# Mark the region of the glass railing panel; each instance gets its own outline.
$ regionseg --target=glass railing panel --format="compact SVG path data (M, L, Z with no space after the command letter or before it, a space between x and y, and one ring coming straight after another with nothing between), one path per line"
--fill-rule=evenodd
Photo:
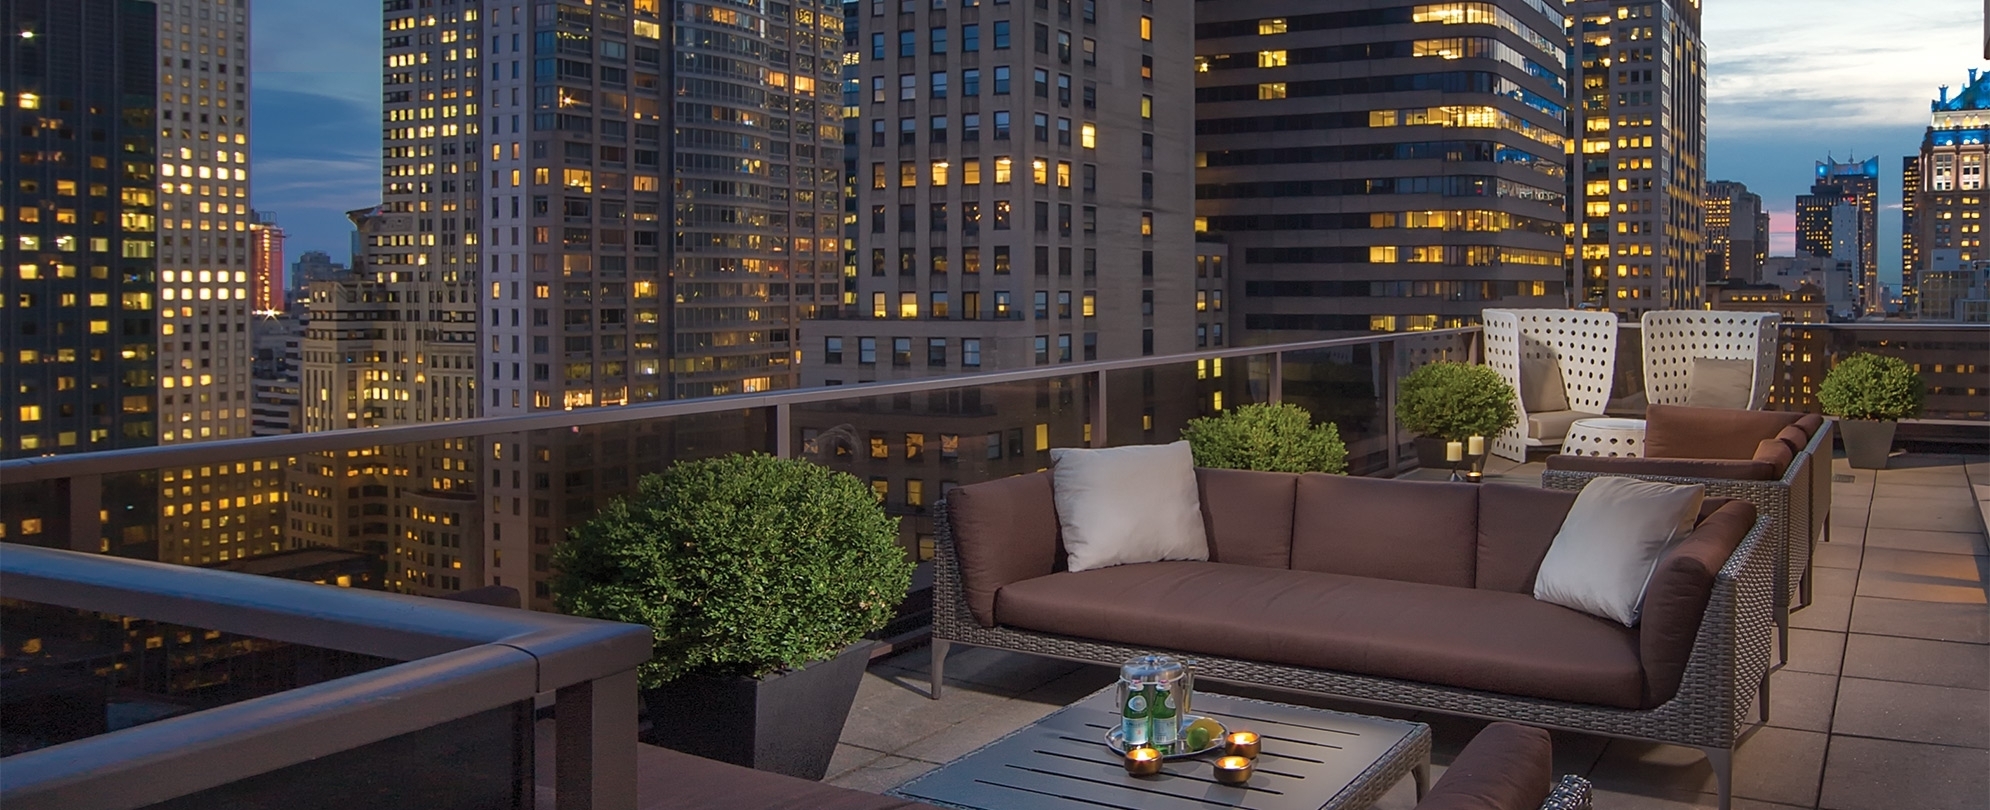
M1106 372L1107 390L1106 445L1115 446L1170 443L1182 439L1182 432L1190 420L1214 415L1247 404L1265 402L1271 400L1271 354L1260 354L1164 363Z
M1282 400L1309 410L1317 423L1334 423L1348 451L1347 460L1349 473L1361 476L1389 472L1388 431L1385 375L1389 374L1382 343L1371 342L1354 345L1285 352L1282 357Z
M11 599L0 599L0 756L8 756L382 668L397 663L391 659L155 621Z
M1776 381L1771 391L1770 409L1816 412L1822 410L1816 398L1817 387L1838 361L1855 353L1868 352L1900 358L1917 368L1927 386L1924 419L1969 422L1990 421L1990 327L1960 324L1856 323L1848 324L1790 324L1782 326Z

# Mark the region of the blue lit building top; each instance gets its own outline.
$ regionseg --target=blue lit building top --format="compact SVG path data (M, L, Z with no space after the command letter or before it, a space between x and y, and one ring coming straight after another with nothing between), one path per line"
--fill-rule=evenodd
M1931 123L1927 137L1932 146L1972 145L1985 143L1986 131L1990 131L1990 73L1971 68L1967 85L1952 97L1947 86L1940 87L1940 96L1931 103Z

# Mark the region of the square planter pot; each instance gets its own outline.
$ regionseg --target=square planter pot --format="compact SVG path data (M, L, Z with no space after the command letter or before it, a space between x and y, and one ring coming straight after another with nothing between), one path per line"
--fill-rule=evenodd
M845 648L837 657L764 678L688 676L641 693L649 727L640 737L644 742L716 760L813 781L824 778L875 643L863 641Z
M1873 420L1841 419L1836 422L1846 450L1848 464L1853 468L1879 470L1888 468L1888 462L1898 422Z

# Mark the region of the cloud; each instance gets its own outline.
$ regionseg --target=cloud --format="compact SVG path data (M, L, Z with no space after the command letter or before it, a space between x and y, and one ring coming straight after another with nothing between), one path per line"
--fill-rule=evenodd
M355 101L336 92L330 94L281 89L259 77L252 98L252 157L254 206L273 215L289 236L288 253L295 255L308 250L323 250L342 260L348 251L350 226L343 212L376 204L380 194L380 132L377 89L370 103Z

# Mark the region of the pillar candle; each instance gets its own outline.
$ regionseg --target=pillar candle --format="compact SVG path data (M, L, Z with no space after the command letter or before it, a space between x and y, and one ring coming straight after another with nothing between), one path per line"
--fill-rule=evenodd
M1468 448L1467 452L1471 455L1477 456L1485 454L1485 441L1484 437L1475 435L1468 438Z
M1454 462L1462 460L1463 454L1463 443L1456 441L1449 441L1446 446L1446 460Z

